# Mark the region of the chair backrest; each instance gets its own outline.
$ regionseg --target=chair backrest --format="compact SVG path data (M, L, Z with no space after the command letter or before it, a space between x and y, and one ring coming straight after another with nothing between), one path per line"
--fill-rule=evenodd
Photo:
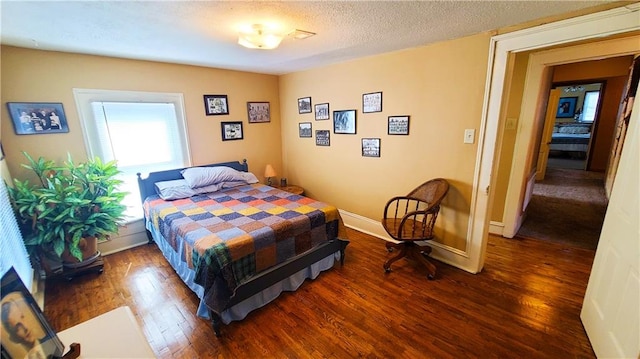
M426 202L431 206L439 204L443 199L447 193L449 189L449 185L447 181L441 178L437 178L428 181L420 185L410 192L407 196L419 199Z

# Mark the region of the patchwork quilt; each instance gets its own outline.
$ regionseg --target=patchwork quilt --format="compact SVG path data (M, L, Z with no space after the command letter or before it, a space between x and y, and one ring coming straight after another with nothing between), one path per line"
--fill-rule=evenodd
M235 289L256 274L312 249L322 243L338 238L346 239L346 231L336 207L302 196L292 194L260 183L231 188L179 200L165 201L156 196L149 197L143 204L148 224L152 224L195 273L195 282L204 287L204 300L211 310L220 314L235 293Z

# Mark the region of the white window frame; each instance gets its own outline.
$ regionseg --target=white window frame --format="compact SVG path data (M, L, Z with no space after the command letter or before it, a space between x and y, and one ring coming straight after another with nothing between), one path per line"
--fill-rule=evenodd
M86 151L91 159L99 154L99 146L96 140L95 127L92 123L95 122L92 104L94 102L112 102L173 103L175 109L180 141L183 152L183 161L186 167L191 166L191 161L190 148L188 140L188 135L183 94L179 93L169 93L151 92L86 89L74 88L73 91L84 139ZM129 218L128 222L134 221L140 219L141 217L136 216ZM148 170L142 169L140 171L144 176Z

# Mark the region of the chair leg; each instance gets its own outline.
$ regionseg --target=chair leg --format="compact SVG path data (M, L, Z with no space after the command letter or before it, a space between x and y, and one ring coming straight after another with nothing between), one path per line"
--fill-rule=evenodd
M390 242L387 242L386 246L388 250L393 249L399 250L397 255L391 258L384 263L383 267L387 273L391 271L391 264L396 261L407 255L407 246L403 243L398 243L398 244Z
M401 250L405 245L405 243L399 242L401 243L388 242L387 241L385 245L386 247L388 252L392 252L394 249L399 250Z
M416 246L420 249L418 250L424 252L425 255L429 255L432 251L432 247L427 245L417 245L416 243Z
M410 249L410 255L427 268L427 275L428 279L433 280L436 274L436 266L427 259L428 253L432 252L431 251L429 246L429 250L425 250L420 246L415 246Z

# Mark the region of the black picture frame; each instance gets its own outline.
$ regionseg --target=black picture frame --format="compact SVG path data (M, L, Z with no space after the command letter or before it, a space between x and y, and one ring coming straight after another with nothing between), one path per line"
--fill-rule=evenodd
M247 102L248 123L266 123L270 122L270 102Z
M316 146L330 146L330 131L328 130L316 130L315 132L316 136L315 140L316 144Z
M341 110L333 112L333 118L334 134L356 134L356 110Z
M303 122L299 123L299 137L304 138L311 138L312 136L312 123L310 122Z
M572 118L575 114L578 97L563 97L559 99L559 100L556 118Z
M7 107L16 135L46 134L57 133L68 133L69 129L67 120L62 103L36 102L8 102Z
M382 112L382 92L374 92L368 93L363 94L362 111L364 113L369 113Z
M322 104L317 104L314 106L315 120L329 120L330 118L330 112L329 103L320 103Z
M241 121L234 121L230 122L221 122L221 127L222 141L239 140L243 140L243 126Z
M409 130L410 116L406 115L398 115L394 116L388 116L388 135L409 135Z
M380 150L381 138L362 138L362 157L380 157Z
M217 115L228 115L229 113L228 100L227 95L203 95L204 97L205 114L208 116Z
M298 99L298 110L299 114L310 113L312 112L312 108L311 97L304 97Z
M1 298L0 303L3 319L0 328L0 349L2 358L26 358L28 353L34 354L39 353L43 358L62 357L64 350L64 346L49 323L35 300L12 266L1 278ZM14 331L11 326L14 322L12 317L21 317L19 326L27 329L28 334L22 336ZM32 348L30 343L35 343ZM7 316L5 321L5 311Z

